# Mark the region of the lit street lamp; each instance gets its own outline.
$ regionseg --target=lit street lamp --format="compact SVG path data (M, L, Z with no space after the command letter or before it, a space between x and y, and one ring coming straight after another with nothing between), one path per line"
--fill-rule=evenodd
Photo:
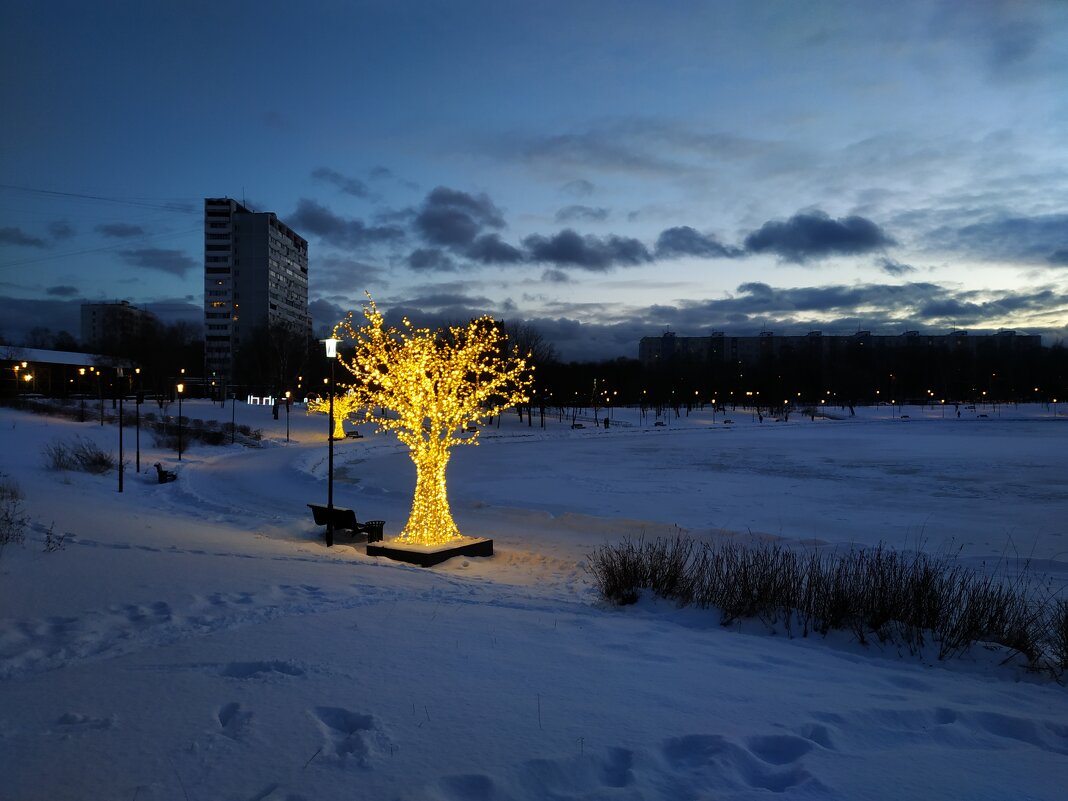
M136 472L140 473L140 455L139 442L140 420L140 405L143 401L143 393L140 388L140 379L138 379L138 386L135 396L135 431L136 453ZM140 372L140 367L135 368L135 373L139 378Z
M182 400L184 389L184 383L178 383L176 387L178 395L179 410L178 413L178 432L177 455L177 459L180 461L182 457Z
M79 381L80 406L80 417L79 422L85 422L85 403L84 382L85 368L83 367L78 370L80 378Z
M328 433L329 450L328 463L328 502L326 543L327 547L333 546L334 524L333 501L334 443L333 427L334 423L334 412L335 364L336 360L338 339L332 337L321 341L324 343L326 357L330 360L331 367L329 396Z
M287 424L286 431L286 442L290 442L290 407L291 391L287 390L285 394L286 402L286 413L287 411L286 420Z

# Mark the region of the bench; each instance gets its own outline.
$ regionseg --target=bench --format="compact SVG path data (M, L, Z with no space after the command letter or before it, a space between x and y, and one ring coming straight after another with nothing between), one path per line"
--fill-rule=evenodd
M354 537L356 533L366 533L368 542L377 542L383 540L383 533L384 521L377 520L358 523L354 510L334 505L333 510L333 530L349 530ZM330 507L320 504L314 504L308 503L308 507L312 510L315 523L323 526L328 525L331 520Z
M362 438L362 436L358 430L352 430L345 433L346 438Z
M162 484L174 481L177 479L177 472L167 470L162 467L161 463L157 462L154 466L156 468L158 477L158 483Z

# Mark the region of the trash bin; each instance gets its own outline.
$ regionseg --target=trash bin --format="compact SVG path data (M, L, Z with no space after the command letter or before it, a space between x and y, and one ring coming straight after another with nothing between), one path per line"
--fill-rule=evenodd
M380 542L383 538L383 533L384 521L379 520L365 521L362 527L367 534L367 543Z

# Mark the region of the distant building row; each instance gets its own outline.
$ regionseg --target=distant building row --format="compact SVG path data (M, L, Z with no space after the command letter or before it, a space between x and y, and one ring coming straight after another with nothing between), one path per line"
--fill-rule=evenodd
M931 352L939 350L974 355L981 349L990 348L1003 355L1020 355L1040 352L1042 338L1038 335L1022 335L1012 331L1003 331L993 334L969 335L967 331L957 331L947 334L923 334L917 331L907 331L900 335L872 335L868 330L849 335L824 335L819 330L802 335L776 335L771 332L763 332L756 336L728 336L721 332L701 337L681 337L671 333L640 339L638 356L643 366L650 367L682 362L712 364L729 364L755 365L768 358L801 357L826 363L835 361L838 356L857 349L869 350L875 355L887 355L891 352Z

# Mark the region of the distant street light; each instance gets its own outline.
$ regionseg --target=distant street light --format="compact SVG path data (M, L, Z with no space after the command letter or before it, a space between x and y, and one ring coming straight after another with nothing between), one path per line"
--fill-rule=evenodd
M179 410L178 417L178 432L177 455L177 459L180 461L182 457L182 400L184 389L184 383L178 383L176 387L178 395Z
M291 391L287 390L285 394L286 402L286 413L287 411L286 420L287 424L286 431L286 442L290 442L290 407Z

